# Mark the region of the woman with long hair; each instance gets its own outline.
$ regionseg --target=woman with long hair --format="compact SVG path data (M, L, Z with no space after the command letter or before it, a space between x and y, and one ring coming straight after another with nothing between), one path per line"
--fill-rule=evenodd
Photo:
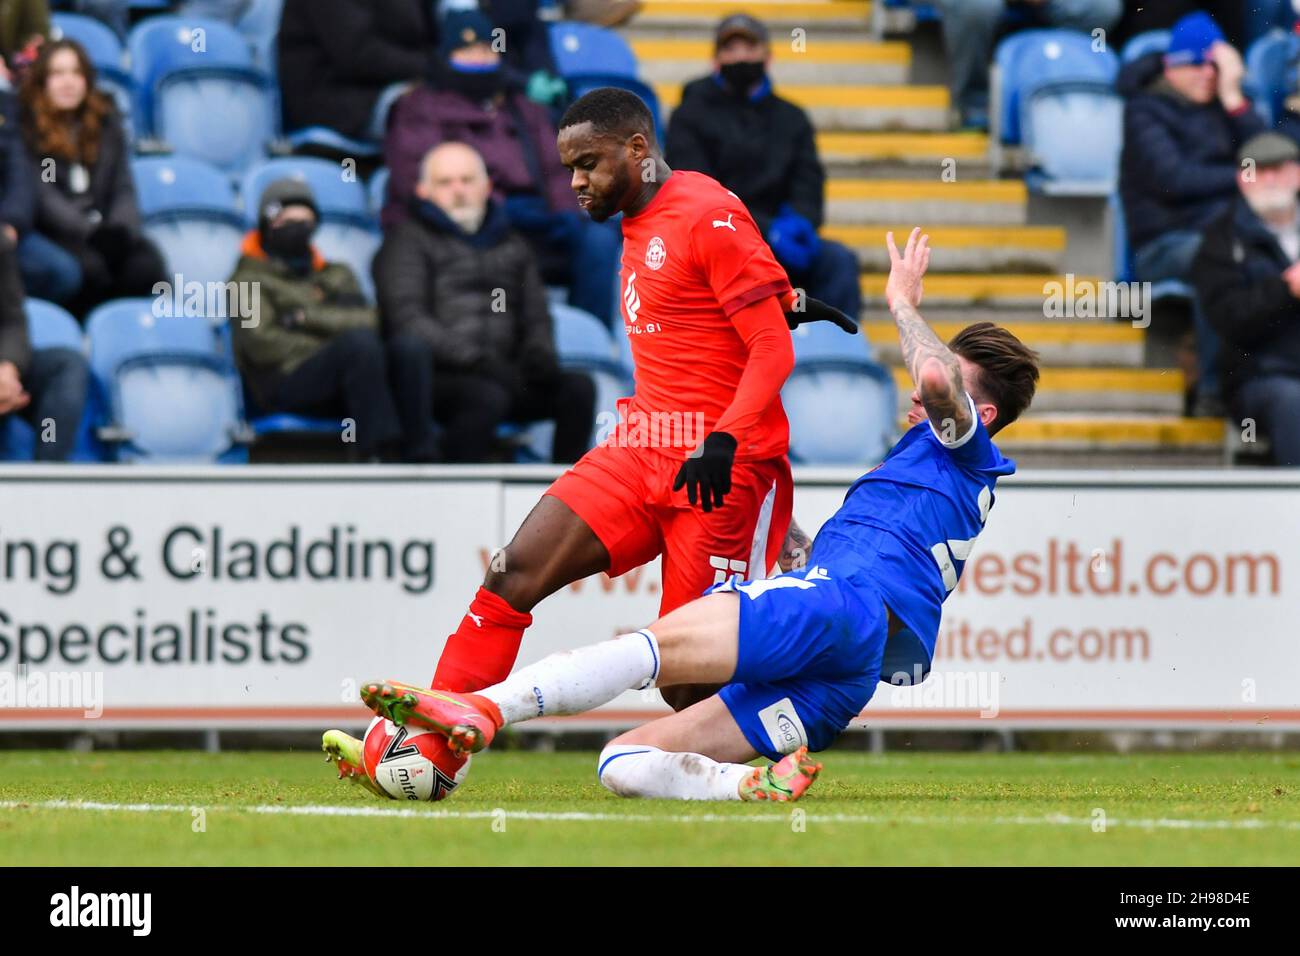
M95 88L96 72L84 49L74 41L64 39L46 43L24 78L21 91L23 135L37 175L37 229L78 259L82 272L81 287L69 308L81 317L97 304L113 298L151 294L154 284L165 279L165 266L159 251L143 234L130 165L130 153L119 116L111 98Z

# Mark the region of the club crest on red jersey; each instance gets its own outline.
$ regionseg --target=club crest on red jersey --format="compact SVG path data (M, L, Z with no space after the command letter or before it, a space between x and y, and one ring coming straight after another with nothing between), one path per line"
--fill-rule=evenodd
M647 246L645 256L645 265L652 270L657 270L662 267L666 259L666 249L663 241L659 236L652 237Z

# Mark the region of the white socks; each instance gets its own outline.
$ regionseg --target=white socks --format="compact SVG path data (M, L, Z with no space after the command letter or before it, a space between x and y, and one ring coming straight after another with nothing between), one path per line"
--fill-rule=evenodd
M608 702L628 689L644 689L652 686L659 673L659 649L654 634L648 630L640 630L605 642L551 655L512 674L503 681L478 693L496 703L506 724L552 715L578 714Z
M605 787L618 796L718 801L739 800L739 782L755 769L742 764L721 763L699 754L679 752L667 752L645 745L608 745L599 757L598 777Z

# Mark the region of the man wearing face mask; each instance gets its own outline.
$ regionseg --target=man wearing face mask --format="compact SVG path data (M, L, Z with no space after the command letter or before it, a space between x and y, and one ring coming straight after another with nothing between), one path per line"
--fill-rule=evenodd
M355 427L340 431L351 457L361 460L400 458L420 462L437 460L438 452L427 396L432 381L418 342L399 337L384 345L379 338L377 311L366 303L355 275L345 263L326 262L310 241L318 223L318 210L311 189L303 182L284 178L268 185L260 199L258 227L247 234L232 282L241 283L253 295L254 313L251 320L232 320L236 358L254 406L261 413L289 413L351 420Z
M591 377L559 368L544 287L529 245L511 230L503 209L495 199L482 158L467 144L444 143L429 152L411 205L412 217L390 230L375 260L374 275L386 335L420 341L433 382L430 394L434 418L443 426L446 455L451 462L487 461L500 423L555 420L553 460L573 463L588 449L592 431L595 395Z
M743 201L793 285L857 320L862 307L856 254L842 244L817 236L823 220L825 172L817 155L812 124L803 109L773 93L769 70L771 57L766 26L746 13L725 17L715 32L714 73L691 82L684 89L679 107L673 112L666 138L665 160L672 168L699 171L716 179Z
M1240 196L1205 231L1192 271L1201 307L1222 341L1222 386L1234 416L1230 427L1251 418L1270 439L1276 464L1300 468L1300 218L1297 195L1300 185L1300 150L1290 138L1269 131L1249 139L1239 151L1237 181Z
M512 228L520 232L533 248L547 285L567 285L570 303L612 324L616 312L615 281L621 235L616 222L595 223L581 213L555 149L556 132L546 109L526 96L505 69L493 23L480 10L456 10L447 14L441 25L441 41L426 80L399 98L390 115L384 153L390 174L381 221L386 232L409 217L423 159L429 150L443 142L462 142L474 148L486 165L495 201L502 206Z

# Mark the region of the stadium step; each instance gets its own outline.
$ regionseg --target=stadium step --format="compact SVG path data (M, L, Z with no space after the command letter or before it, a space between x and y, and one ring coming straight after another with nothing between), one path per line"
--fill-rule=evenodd
M801 85L791 84L779 87L779 95L806 109L815 127L824 130L946 130L949 122L950 102L949 91L943 86L912 86L815 84ZM655 83L654 88L665 118L680 101L681 83Z
M1053 284L1059 285L1068 281L1060 275L972 274L940 274L925 276L923 313L929 315L933 306L950 308L980 305L991 307L1035 308L1047 320L1055 319L1048 307ZM887 273L862 273L860 280L865 305L879 309L886 308L884 296ZM1073 278L1073 286L1077 291L1087 285L1100 284L1102 280L1090 277ZM1098 321L1095 317L1088 316L1068 320L1082 323Z
M989 174L988 152L989 144L987 135L980 133L887 132L871 131L820 131L815 134L818 152L829 177L872 176L878 178L923 178L936 181L949 168L960 178L985 177Z
M1149 463L1190 465L1191 464L1222 464L1225 422L1216 418L1183 418L1167 416L1068 414L1043 415L1030 414L1008 426L997 438L998 446L1022 464L1045 466L1051 461L1076 467L1096 467L1119 463L1134 465Z
M1106 369L1049 367L1043 367L1033 405L1034 415L1076 412L1135 413L1177 415L1182 411L1185 385L1182 371L1175 369ZM906 368L894 367L893 372L898 393L900 413L909 409L913 382Z
M1006 328L1038 353L1044 366L1107 367L1139 367L1143 364L1145 332L1128 324L1105 322L1049 322L1030 312L1025 319L1009 318L1003 309L985 315L973 310L964 310L953 320L936 320L928 309L925 314L936 334L946 342L963 328L978 321L993 321ZM879 360L893 365L901 361L897 328L891 320L874 317L862 323L862 328Z
M925 227L933 249L930 268L933 273L990 271L997 272L1045 272L1058 273L1063 270L1067 236L1065 228L1050 226L942 226ZM900 243L913 226L904 222L865 225L830 225L821 230L822 235L854 248L863 269L882 272L890 267L883 236L891 230Z
M938 222L948 225L1024 225L1027 217L1028 192L1023 182L1014 180L977 180L950 182L908 179L829 179L826 185L826 210L828 222L843 225L904 222L919 225Z
M771 72L774 83L783 89L786 85L842 83L888 85L907 83L910 72L912 48L903 42L878 43L868 40L824 39L817 37L805 41L793 50L782 44L774 45ZM710 35L695 36L632 37L630 41L638 60L640 77L648 83L679 84L709 74L714 47Z
M633 22L637 28L655 27L711 36L713 28L723 17L736 12L747 12L763 21L774 34L792 29L818 27L869 32L871 23L871 3L866 0L741 0L737 3L726 0L646 0Z

